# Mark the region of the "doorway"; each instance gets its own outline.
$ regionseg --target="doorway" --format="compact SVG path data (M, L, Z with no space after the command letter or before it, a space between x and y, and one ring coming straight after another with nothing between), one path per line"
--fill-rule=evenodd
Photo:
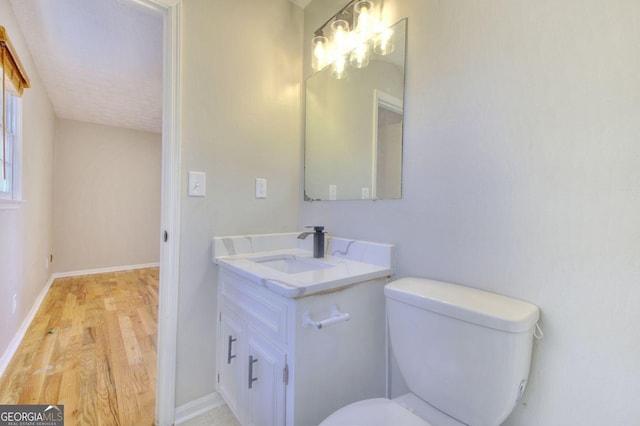
M179 266L180 172L180 101L179 74L180 58L179 45L181 0L125 0L132 3L153 9L163 15L164 24L163 47L164 54L163 63L162 163L161 230L159 302L158 323L158 355L157 366L155 424L161 426L168 426L174 424L175 410L175 397L178 295Z

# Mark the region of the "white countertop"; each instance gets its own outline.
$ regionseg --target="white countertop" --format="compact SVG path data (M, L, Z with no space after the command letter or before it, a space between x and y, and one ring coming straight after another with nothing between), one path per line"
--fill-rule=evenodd
M361 282L392 276L394 272L393 245L373 243L335 238L327 238L327 253L334 253L318 259L313 258L311 251L296 247L282 248L281 244L274 250L255 251L238 249L238 243L230 255L228 250L215 252L215 244L223 241L229 248L231 239L238 239L235 241L257 240L263 236L242 236L238 237L214 237L214 262L245 278L256 285L261 285L285 297L296 298L310 295L315 293L335 290ZM293 273L282 272L259 262L260 259L277 255L289 255L306 262L322 262L325 268ZM281 242L282 236L291 234L275 234ZM296 241L294 236L293 242L297 245L300 240Z

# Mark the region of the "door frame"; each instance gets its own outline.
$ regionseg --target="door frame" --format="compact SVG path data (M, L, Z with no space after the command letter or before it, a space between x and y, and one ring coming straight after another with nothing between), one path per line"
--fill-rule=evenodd
M132 4L142 6L160 13L163 17L163 50L162 151L160 261L157 358L155 424L161 426L174 425L176 400L175 396L176 382L178 304L180 236L180 153L181 137L180 44L180 33L182 0L125 0Z

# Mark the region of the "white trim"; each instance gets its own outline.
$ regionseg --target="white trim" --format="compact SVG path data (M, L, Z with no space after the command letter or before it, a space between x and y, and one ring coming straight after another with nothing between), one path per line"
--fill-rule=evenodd
M374 89L373 96L372 125L371 132L372 130L371 171L371 182L370 199L377 200L377 161L378 139L378 110L379 106L378 95L378 89Z
M372 168L370 197L374 200L378 199L377 189L378 145L378 115L379 107L402 115L403 113L403 100L379 89L374 89L373 98L373 106L372 145L372 160L371 164Z
M52 274L49 279L39 294L32 307L6 349L0 358L0 376L4 375L5 371L16 352L37 312L48 291L56 277Z
M169 9L174 6L178 5L183 0L132 0L134 1L138 1L151 3L163 8Z
M13 189L12 194L13 200L22 201L22 195L23 179L24 175L23 170L23 144L24 140L23 133L23 99L20 97L17 98L17 113L16 131L13 148L14 152L13 179Z
M180 425L194 418L225 404L225 401L217 391L200 398L175 408L175 425Z
M403 114L403 100L386 92L385 92L378 89L374 89L376 100L376 105L381 107L386 110L394 112L401 115Z
M55 273L53 275L54 279L59 278L69 277L98 274L132 270L148 268L157 267L161 266L159 262L154 263L140 264L99 268Z
M22 167L23 119L23 99L16 95L12 95L15 102L15 108L13 112L15 116L15 124L14 122L12 149L13 153L11 161L12 165L12 176L11 183L12 187L10 192L0 192L0 202L22 202L22 184L23 174ZM10 204L5 207L0 205L0 210L16 209L20 207Z
M161 224L162 234L167 233L169 238L166 242L161 234L158 326L156 398L155 424L161 426L169 426L174 424L176 410L175 406L177 353L178 306L179 290L180 220L180 205L181 181L180 176L181 124L180 56L181 32L181 16L182 2L173 0L161 0L167 4L164 21L164 49L163 104L163 131Z
M133 4L155 10L164 15L163 97L162 152L162 186L160 244L160 271L158 328L155 424L161 426L173 426L176 411L175 400L177 348L178 298L180 238L180 132L181 110L180 72L181 16L182 0L126 0ZM168 240L164 242L165 231L168 235Z
M303 9L312 1L310 0L290 0L292 3Z
M146 9L164 16L165 10L167 5L160 1L160 2L152 0L123 0L126 2L132 3L132 5L139 6L142 8Z
M16 200L0 199L0 210L12 210L19 209L24 202L24 200Z

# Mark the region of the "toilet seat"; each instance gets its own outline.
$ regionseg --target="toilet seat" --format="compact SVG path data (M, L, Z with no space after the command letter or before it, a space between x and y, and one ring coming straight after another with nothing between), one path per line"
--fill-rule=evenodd
M385 398L375 398L356 402L346 406L336 411L323 421L319 426L395 426L399 425L408 426L433 426L398 403Z

